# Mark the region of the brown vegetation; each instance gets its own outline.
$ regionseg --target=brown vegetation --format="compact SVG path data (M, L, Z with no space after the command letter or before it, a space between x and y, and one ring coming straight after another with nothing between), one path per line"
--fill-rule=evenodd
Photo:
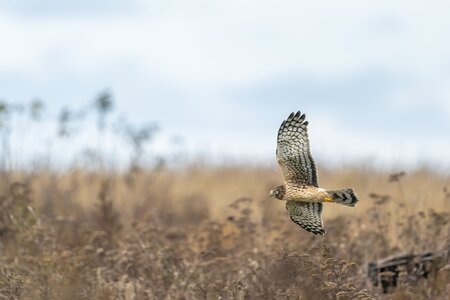
M357 191L361 200L356 209L331 204L326 205L324 218L327 235L322 237L312 235L291 222L285 212L284 203L268 198L268 191L283 180L278 170L252 167L221 167L192 166L179 169L133 170L119 174L75 170L63 172L2 173L0 184L0 299L324 299L448 299L450 295L450 267L446 261L436 267L430 279L414 281L406 275L400 278L399 286L390 294L383 294L379 289L368 284L365 266L368 261L403 252L419 252L439 249L450 245L450 182L448 177L423 170L394 175L361 168L349 168L338 170L320 170L321 186L329 188L352 187Z
M155 124L131 124L113 112L113 99L111 93L103 92L93 102L83 107L65 108L56 116L47 113L44 104L37 100L27 104L0 102L0 299L279 299L448 299L450 295L450 266L447 261L437 262L427 279L416 280L407 274L399 274L398 287L388 295L368 284L366 263L397 253L418 253L440 249L450 245L450 177L424 170L392 174L363 167L319 170L320 186L327 188L355 188L361 200L356 208L328 204L324 211L325 227L329 233L322 238L308 233L289 220L282 201L268 199L269 190L283 182L279 168L191 165L183 159L183 148L172 157L158 158L145 152L158 128ZM82 124L96 119L97 131L83 152L85 163L74 163L71 169L49 150L42 158L34 152L21 156L23 139L29 138L27 145L41 145L49 140L59 142L68 150L76 145L75 135L91 127ZM107 165L114 169L125 162L107 155L104 142L107 137L123 141L129 150L128 156L129 172L105 171ZM28 135L27 127L15 126L20 123L49 134L46 122L40 123L45 118L51 124L57 124L54 140L49 136ZM175 163L166 168L164 162ZM379 276L391 276L387 271Z

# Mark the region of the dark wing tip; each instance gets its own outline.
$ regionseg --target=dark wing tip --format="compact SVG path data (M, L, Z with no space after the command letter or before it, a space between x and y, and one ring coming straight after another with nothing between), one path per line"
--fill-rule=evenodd
M304 122L305 118L306 118L306 114L304 112L302 115L301 111L297 111L296 113L292 112L287 119L288 120L295 120L293 119L300 121L300 122Z
M326 230L324 228L320 227L302 227L309 232L310 232L316 235L322 235L322 236L326 234Z
M304 121L306 117L306 114L303 113L300 117L299 119L300 121Z
M316 235L320 235L322 236L326 234L326 231L322 226L316 225L305 224L295 219L291 216L290 217L290 218L294 223L298 225L306 231Z
M324 236L326 234L326 230L322 228L320 229L315 230L317 231L311 232L314 233L315 235L319 235Z

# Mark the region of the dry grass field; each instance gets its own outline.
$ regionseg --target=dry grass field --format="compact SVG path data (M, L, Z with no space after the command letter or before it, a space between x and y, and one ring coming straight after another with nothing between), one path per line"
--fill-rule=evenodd
M268 191L282 180L278 169L239 166L217 167L195 165L177 169L160 168L153 170L133 169L125 173L92 172L80 169L68 171L3 172L0 183L0 299L332 299L448 299L450 295L450 267L446 261L436 265L427 279L416 280L402 273L397 288L387 295L369 284L366 275L366 263L389 255L407 252L416 253L444 248L450 244L450 177L423 170L394 175L361 167L318 171L322 187L353 187L359 195L361 203L355 208L326 204L324 219L327 233L324 237L312 235L291 222L285 211L283 202L268 198Z

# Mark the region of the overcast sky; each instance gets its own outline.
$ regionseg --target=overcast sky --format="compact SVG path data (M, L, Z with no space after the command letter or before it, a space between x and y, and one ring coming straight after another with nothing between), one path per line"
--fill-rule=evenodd
M408 1L272 1L198 0L186 1L102 0L98 1L16 0L0 0L0 98L11 103L40 98L53 108L88 104L100 91L111 90L116 102L116 111L122 112L135 123L157 122L162 129L152 146L152 150L163 154L173 148L173 136L183 136L183 146L191 155L204 154L217 158L249 159L274 162L276 132L282 120L292 111L305 111L310 122L310 136L314 157L321 162L361 161L367 159L388 167L399 164L413 166L427 161L445 168L450 166L450 6L447 1L412 2ZM89 143L89 134L83 141Z

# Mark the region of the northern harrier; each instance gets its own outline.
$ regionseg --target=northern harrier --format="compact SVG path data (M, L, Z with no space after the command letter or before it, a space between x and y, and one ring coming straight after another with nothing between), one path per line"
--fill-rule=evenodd
M322 189L318 187L317 170L313 159L311 155L307 131L308 121L305 121L305 114L298 113L291 113L287 119L283 121L278 132L277 143L276 157L286 181L281 185L270 191L270 196L280 200L286 200L286 208L292 221L300 226L304 229L315 234L324 235L325 231L322 220L322 213L323 207L322 202L333 202L353 207L359 201L353 189L331 190Z

